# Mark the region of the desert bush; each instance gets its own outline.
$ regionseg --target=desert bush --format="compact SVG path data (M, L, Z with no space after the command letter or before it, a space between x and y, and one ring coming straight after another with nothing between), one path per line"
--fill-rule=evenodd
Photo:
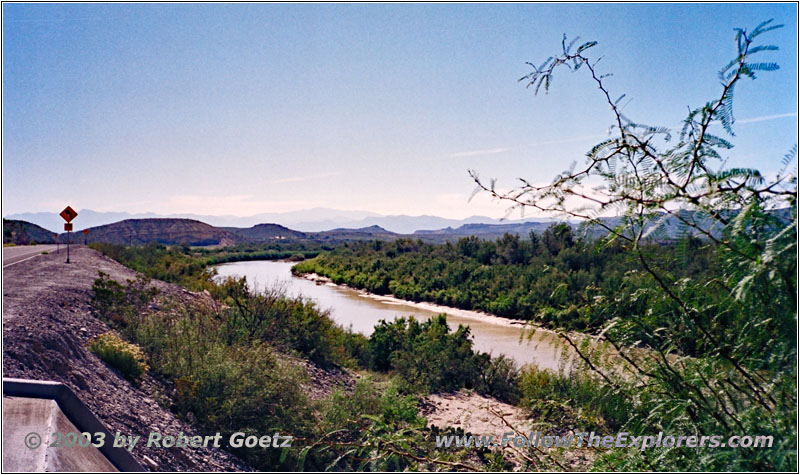
M225 329L229 341L240 341L261 340L270 342L273 346L309 359L324 367L339 365L354 365L357 361L366 359L364 353L365 339L346 330L331 319L327 311L320 310L314 302L298 297L287 297L283 289L278 287L254 291L245 279L230 278L218 285L217 292L228 306L224 316Z
M504 356L494 357L474 350L469 328L462 325L450 332L445 315L441 314L421 323L413 317L400 317L391 322L382 321L375 327L367 346L371 368L377 371L396 373L401 388L408 393L424 392L453 391L463 388L472 389L508 402L514 402L519 399L518 386L518 370L514 362Z
M153 370L166 380L175 383L172 411L212 432L220 431L225 437L238 431L254 434L271 434L276 432L297 437L308 437L311 433L313 417L312 408L302 388L309 383L305 370L278 356L268 340L254 339L229 341L229 330L226 323L227 315L217 309L200 306L187 307L184 303L167 300L161 304L159 310L148 313L136 327L130 330L135 339L148 354ZM233 451L253 466L265 470L273 470L292 466L295 455L277 450L261 450L242 449Z
M113 330L93 337L87 344L89 350L110 366L116 369L128 380L136 380L149 370L145 355L139 346L125 341L117 334Z
M358 421L365 415L381 417L386 423L399 424L417 424L423 421L418 412L418 399L414 396L401 394L396 381L386 383L376 382L371 376L357 381L353 391L335 390L322 404L321 428L323 433L340 429L356 430L359 426Z
M95 315L120 327L134 326L138 325L147 307L159 293L156 288L150 286L150 279L140 274L136 279L129 279L124 286L109 277L109 275L101 271L92 286L91 305Z
M383 321L376 327L370 339L370 348L374 355L375 369L385 368L387 360L392 370L400 376L408 392L450 391L462 388L473 388L478 378L479 368L479 360L473 351L469 328L462 325L455 331L451 333L446 322L446 316L442 314L421 323L413 317L399 318L390 323Z
M534 366L526 366L519 374L520 406L528 409L536 420L549 422L554 428L573 427L607 432L618 430L630 417L631 406L624 396L605 386L590 373L576 367L572 369L557 372L538 368Z
M479 355L478 365L480 369L475 387L477 391L487 395L492 396L504 401L514 404L518 403L521 395L520 390L520 370L514 361L502 354L496 357L492 357L489 354L483 353Z
M436 449L435 436L465 434L453 429L426 428L427 421L419 415L419 401L415 396L404 394L401 388L403 383L395 378L385 383L368 377L359 381L352 392L335 391L321 406L322 416L317 438L298 456L299 469L324 471L403 471L508 470L512 468L500 452L492 452L486 448L476 449Z
M99 251L118 262L151 278L179 284L192 290L210 290L213 286L213 270L207 269L205 263L198 259L185 253L182 247L178 246L169 247L153 242L143 246L126 246L95 242L88 246Z

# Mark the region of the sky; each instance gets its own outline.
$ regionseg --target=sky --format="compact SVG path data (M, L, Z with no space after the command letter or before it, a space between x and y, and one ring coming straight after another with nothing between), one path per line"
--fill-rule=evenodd
M726 155L727 164L776 171L781 158L798 142L797 11L796 4L14 4L2 5L2 214L60 210L68 203L77 210L248 215L323 207L391 214L502 217L507 206L482 195L467 201L475 187L466 170L475 168L482 178L497 178L499 187L513 186L517 177L546 183L605 137L612 118L602 96L584 71L557 75L548 94L536 95L518 80L530 71L527 61L538 64L560 51L562 35L598 41L590 56L603 58L598 67L613 95L626 94L624 113L635 121L676 128L690 110L720 95L717 71L735 56L734 27L750 28L771 17L786 27L761 37L781 50L765 53L761 60L778 62L782 69L739 84L734 101L734 148Z

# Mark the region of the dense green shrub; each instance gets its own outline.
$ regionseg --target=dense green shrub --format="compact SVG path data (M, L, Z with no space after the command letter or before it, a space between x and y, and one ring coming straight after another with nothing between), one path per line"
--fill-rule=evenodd
M519 374L519 391L521 396L520 405L529 409L536 420L546 422L559 431L565 427L579 428L607 433L619 430L630 417L631 404L622 395L615 392L589 373L579 370L577 366L565 372L557 372L540 369L534 366L527 366Z
M471 388L477 379L478 371L478 360L473 350L468 328L461 325L455 332L451 333L447 325L445 315L439 315L421 323L413 317L399 318L392 322L380 321L370 338L369 347L373 354L373 367L378 370L384 370L388 367L397 372L409 391L450 391L464 387Z
M92 248L101 252L112 259L151 278L179 284L193 290L203 290L213 288L213 283L211 279L213 271L206 269L205 263L201 260L185 253L183 248L179 246L169 247L153 242L144 246L124 246L112 244L95 242L88 245Z
M391 322L382 321L375 327L368 344L371 368L377 371L390 371L397 375L402 389L407 392L425 392L452 391L463 388L472 389L512 402L518 400L517 377L518 371L515 364L504 356L493 358L487 354L474 351L469 328L461 325L454 331L450 331L445 315L441 314L421 323L413 317L400 317Z
M232 307L227 309L197 305L188 306L182 302L162 297L156 310L136 314L136 325L131 324L131 303L152 295L138 290L137 285L122 286L102 275L94 285L94 300L105 303L99 307L105 317L123 314L123 318L109 318L110 322L137 342L148 357L152 370L175 385L174 411L212 431L219 431L226 436L238 431L254 434L270 434L275 432L308 438L313 427L312 407L302 389L307 380L306 372L290 361L282 361L273 350L271 341L248 333L249 328ZM284 454L276 450L262 451L243 449L237 452L244 460L263 469L292 468L297 454ZM282 312L300 312L306 319L314 307L304 307L303 303L282 297ZM112 355L120 353L112 348Z
M327 311L320 310L314 302L300 298L287 298L280 288L264 289L258 292L251 289L245 278L230 278L218 285L214 293L221 296L222 300L229 308L225 311L224 328L229 341L243 341L260 340L270 342L274 347L295 353L309 359L322 366L341 365L353 365L366 358L364 354L365 338L347 331L331 319Z
M479 371L475 387L478 392L495 397L501 400L514 404L518 403L521 396L520 387L520 370L514 361L502 354L496 357L492 357L486 353L482 353L478 355L478 363Z
M322 408L323 416L321 422L322 431L327 432L343 429L355 430L359 427L358 422L363 415L380 416L384 422L395 424L418 424L423 422L418 409L419 400L412 395L403 395L398 389L397 382L379 383L370 378L365 378L358 381L352 392L339 390L335 390L323 404Z

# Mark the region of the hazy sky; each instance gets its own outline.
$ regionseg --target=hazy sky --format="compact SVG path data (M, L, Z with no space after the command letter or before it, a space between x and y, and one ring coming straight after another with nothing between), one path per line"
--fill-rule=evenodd
M250 4L31 4L3 4L2 215L28 211L60 211L65 205L109 211L251 215L321 206L393 214L433 214L457 218L478 214L502 217L505 206L468 198L474 187L466 171L470 167L509 186L517 176L547 182L603 137L611 120L607 106L584 72L559 74L549 94L536 96L516 80L529 72L526 60L537 64L560 50L562 34L600 42L591 55L604 56L599 69L614 75L606 81L613 93L631 99L623 111L634 120L667 127L679 124L688 110L716 97L721 90L715 73L735 55L733 27L752 27L770 17L787 26L762 38L782 49L763 56L783 68L737 86L734 110L737 121L729 164L772 170L797 140L797 43L796 4L555 5L551 4L402 4L392 5Z

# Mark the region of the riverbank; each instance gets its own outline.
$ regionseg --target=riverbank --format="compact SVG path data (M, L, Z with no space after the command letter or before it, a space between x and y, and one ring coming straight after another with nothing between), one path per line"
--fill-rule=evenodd
M522 320L505 318L483 312L461 309L425 302L417 302L401 299L391 295L384 295L376 294L360 289L343 284L336 284L330 278L314 273L308 274L292 274L294 275L309 280L318 284L347 289L357 292L361 296L388 304L403 305L418 308L432 312L445 313L458 316L467 319L472 319L499 325L513 327L527 326L529 322ZM555 334L556 333L541 327L541 330Z
M392 295L382 295L373 293L343 284L336 284L330 278L315 273L303 274L293 274L292 275L311 281L319 285L325 285L336 288L346 289L356 292L361 296L383 303L393 305L403 305L437 313L444 313L462 318L500 326L521 328L528 331L545 333L557 338L560 336L555 331L535 325L528 321L517 319L511 319L490 314L485 312L461 309L427 302L416 302L398 298Z

